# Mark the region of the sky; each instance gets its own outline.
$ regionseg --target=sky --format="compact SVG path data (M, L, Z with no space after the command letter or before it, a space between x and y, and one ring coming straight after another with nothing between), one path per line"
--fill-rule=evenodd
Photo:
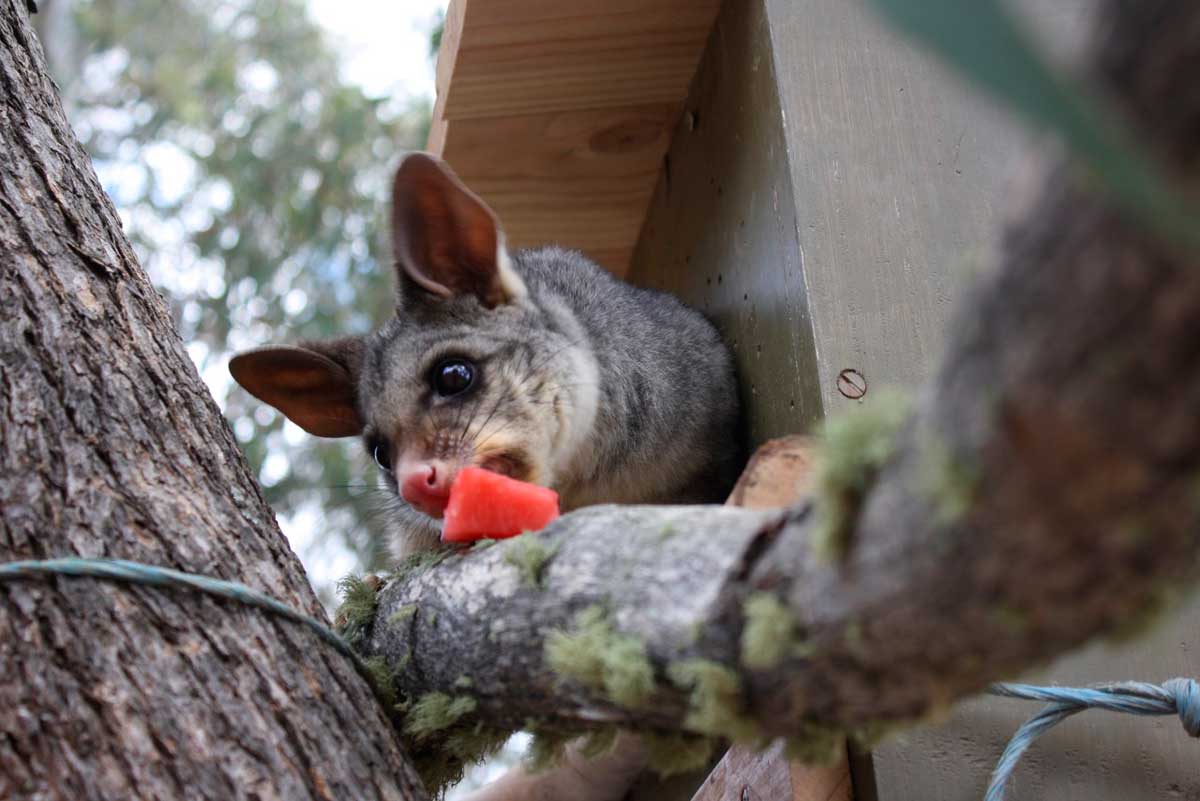
M314 19L332 35L343 59L344 77L362 86L367 94L375 96L420 95L432 97L434 92L433 64L428 57L429 32L437 13L445 11L447 0L320 0L309 0L309 6Z
M344 79L360 85L368 95L400 99L422 96L432 99L434 93L434 62L429 56L429 37L436 15L445 11L448 0L309 0L309 7L315 21L328 31L341 59ZM279 522L292 547L302 558L311 581L318 586L331 586L340 578L358 568L355 556L334 538L320 538L321 509L306 508L289 517L279 516ZM217 398L223 398L229 379L224 360L208 365L202 374ZM284 437L303 438L304 434L294 425L286 423ZM269 471L271 458L283 459L282 454L274 454L263 467Z

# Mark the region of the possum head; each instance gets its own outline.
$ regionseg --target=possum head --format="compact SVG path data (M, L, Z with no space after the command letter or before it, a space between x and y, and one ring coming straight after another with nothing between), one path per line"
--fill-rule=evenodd
M503 233L492 211L439 161L424 154L411 154L399 166L394 180L391 219L398 280L397 315L372 335L257 349L235 356L229 367L238 384L310 433L322 437L360 436L393 490L410 508L432 520L442 516L455 475L465 466L480 466L518 479L553 487L585 444L595 413L595 367L581 329L571 316L535 304L506 251Z

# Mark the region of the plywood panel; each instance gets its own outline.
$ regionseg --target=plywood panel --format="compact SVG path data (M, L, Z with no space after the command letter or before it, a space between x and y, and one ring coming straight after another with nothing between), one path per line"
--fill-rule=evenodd
M580 249L616 273L624 274L684 96L717 9L715 0L614 0L610 2L546 2L542 0L454 0L449 8L438 68L438 94L428 148L444 157L461 177L497 209L514 247L553 243Z
M1147 718L1088 711L1069 720L1035 743L1019 765L1007 796L1015 801L1137 801L1155 799L1200 799L1197 741L1187 736L1177 717ZM1008 740L1022 722L1042 707L1038 703L983 697L958 705L946 720L907 732L874 753L874 766L879 801L981 801L989 777ZM1200 601L1195 601L1167 616L1144 637L1121 644L1096 644L1022 680L1045 684L1076 685L1132 679L1159 682L1175 676L1196 677L1200 672Z
M721 15L669 151L669 169L659 181L630 273L639 282L674 291L712 315L735 348L753 441L804 429L825 412L853 403L838 392L836 378L843 368L859 369L867 379L868 395L887 383L914 386L926 378L938 357L946 322L975 269L981 267L1008 200L1010 180L1029 141L1003 114L973 96L929 59L887 32L856 3L839 0L731 0ZM1200 798L1195 746L1174 719L1134 719L1089 712L1070 721L1034 747L1018 772L1012 799L1079 799ZM960 704L945 721L912 730L878 749L870 762L855 761L855 793L863 801L978 801L1005 741L1038 704L986 698ZM1116 646L1096 645L1029 679L1070 684L1135 678L1155 681L1200 672L1200 601L1175 612L1147 639ZM1063 59L1078 47L1090 0L1022 0L1018 5L1036 14L1035 29ZM740 788L726 782L718 795L737 798Z
M938 356L946 322L974 269L978 268L1003 217L1011 175L1029 140L1001 113L970 94L935 63L889 33L858 4L834 0L767 0L788 145L788 156L815 339L822 399L831 412L852 403L837 390L836 377L845 367L861 370L871 391L883 384L917 385L927 377ZM1037 747L1021 770L1014 797L1124 801L1131 798L1200 797L1193 742L1182 736L1176 721L1132 721L1099 715L1076 718ZM912 732L875 751L874 772L879 801L967 801L981 798L993 763L1017 725L1038 706L1007 700L985 699L961 705L946 723ZM1175 674L1195 675L1197 662L1188 647L1200 642L1200 605L1178 613L1156 638L1117 648L1097 647L1071 657L1034 679L1072 684L1135 678L1159 681ZM1075 51L1085 26L1088 0L1023 0L1023 9L1035 15L1035 28L1060 56Z
M787 130L787 148L817 348L821 355L820 384L826 408L833 412L850 402L836 388L837 375L847 367L865 375L869 388L889 384L912 386L923 380L940 353L940 344L954 300L984 261L1001 217L1008 179L1028 141L1005 114L967 90L926 55L891 33L860 3L835 0L769 0L771 33ZM1039 27L1048 38L1078 40L1088 0L1024 0L1026 9L1039 11Z
M705 780L691 801L723 801L727 799L757 799L775 801L852 801L852 788L847 761L844 755L830 765L805 765L787 759L782 741L761 752L756 752L744 746L731 747ZM799 501L812 487L814 462L813 441L809 437L793 436L769 441L757 449L730 496L727 504L753 508L779 508Z
M762 0L748 0L724 4L672 140L667 167L655 191L629 274L633 281L672 292L708 314L734 350L750 443L757 445L770 438L806 430L822 416L816 356L809 317L782 113L777 92L766 13Z

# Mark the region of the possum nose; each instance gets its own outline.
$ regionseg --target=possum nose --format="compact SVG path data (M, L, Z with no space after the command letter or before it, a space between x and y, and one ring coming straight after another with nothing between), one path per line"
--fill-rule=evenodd
M451 471L443 465L426 463L416 465L404 472L399 481L401 495L404 500L419 511L434 518L440 518L448 502L452 476Z

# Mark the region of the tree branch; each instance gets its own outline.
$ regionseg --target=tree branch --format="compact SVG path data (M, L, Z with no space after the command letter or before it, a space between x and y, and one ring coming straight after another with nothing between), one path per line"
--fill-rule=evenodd
M390 583L382 590L368 648L397 666L397 687L410 700L435 692L474 697L478 720L515 727L527 720L586 726L603 723L744 737L812 735L813 725L848 731L911 720L1136 620L1196 576L1200 490L1200 264L1155 242L1122 219L1069 168L1060 166L1046 175L1038 200L1004 239L1000 269L980 284L953 328L946 358L895 438L895 450L852 506L846 552L831 562L813 549L819 509L830 493L780 513L709 507L599 507L567 515L546 531L457 557ZM1192 191L1200 169L1200 98L1193 83L1200 57L1200 7L1188 0L1110 1L1097 61L1101 84L1142 127L1141 134ZM524 577L515 565L541 548L546 559ZM652 688L641 686L639 643L652 671ZM584 637L578 638L581 612L593 608Z

